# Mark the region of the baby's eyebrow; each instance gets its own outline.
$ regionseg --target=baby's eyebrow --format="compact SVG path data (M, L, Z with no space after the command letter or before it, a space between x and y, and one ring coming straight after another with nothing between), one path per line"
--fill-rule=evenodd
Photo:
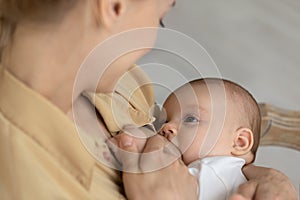
M199 105L191 104L192 105L188 105L187 104L186 109L190 111L195 111L195 110L199 111L200 114L203 114L208 113L208 110Z

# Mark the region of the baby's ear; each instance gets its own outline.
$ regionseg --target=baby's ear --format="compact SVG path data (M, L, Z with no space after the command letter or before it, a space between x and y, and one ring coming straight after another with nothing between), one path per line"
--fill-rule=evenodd
M235 134L234 143L232 149L232 155L237 156L241 156L245 155L250 152L254 142L253 132L248 128L240 128L236 130Z

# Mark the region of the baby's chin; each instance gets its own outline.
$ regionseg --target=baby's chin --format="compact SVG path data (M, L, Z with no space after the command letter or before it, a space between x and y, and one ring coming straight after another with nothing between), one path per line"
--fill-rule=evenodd
M184 154L183 153L182 159L185 165L187 165L187 166L197 160L202 159L199 157L193 157L187 156Z

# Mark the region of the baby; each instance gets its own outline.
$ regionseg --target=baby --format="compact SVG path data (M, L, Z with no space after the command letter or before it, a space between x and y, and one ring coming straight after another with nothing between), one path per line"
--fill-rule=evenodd
M208 78L195 80L180 87L168 97L163 106L166 116L166 122L162 127L159 133L178 146L182 153L183 161L189 168L190 173L198 178L199 184L199 199L204 200L212 200L229 199L230 196L240 184L246 181L241 169L246 164L253 163L259 143L261 118L259 108L257 103L250 93L240 86L230 81L214 78Z

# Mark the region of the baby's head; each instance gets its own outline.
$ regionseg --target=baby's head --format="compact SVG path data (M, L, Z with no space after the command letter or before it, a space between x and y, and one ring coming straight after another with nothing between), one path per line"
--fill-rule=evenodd
M194 161L205 156L235 156L245 159L246 163L250 163L254 161L257 148L259 144L261 118L258 104L249 92L240 86L230 81L214 78L209 78L195 80L182 86L175 91L168 97L163 106L165 110L166 118L166 122L159 132L177 145L183 153L183 160L187 165Z

